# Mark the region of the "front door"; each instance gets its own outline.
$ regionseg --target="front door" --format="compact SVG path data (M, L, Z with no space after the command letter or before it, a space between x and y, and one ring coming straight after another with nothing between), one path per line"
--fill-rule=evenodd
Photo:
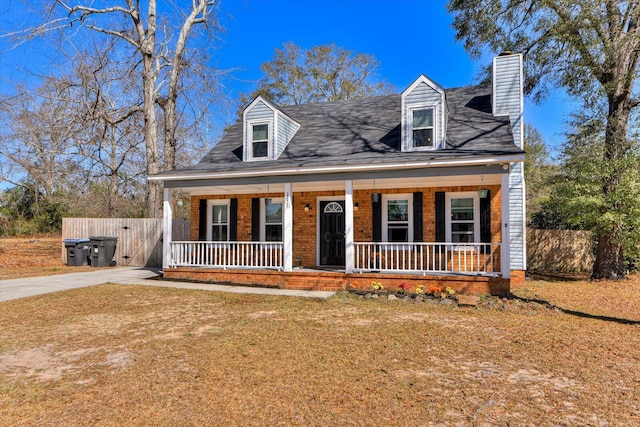
M344 201L320 201L320 210L320 265L345 266L345 228Z

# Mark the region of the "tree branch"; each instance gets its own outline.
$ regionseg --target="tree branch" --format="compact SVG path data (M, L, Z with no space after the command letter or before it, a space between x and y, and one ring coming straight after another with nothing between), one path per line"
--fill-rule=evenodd
M122 7L116 6L99 9L80 5L75 6L71 7L61 0L56 0L56 3L60 4L62 7L68 11L69 15L71 15L77 12L81 12L82 20L86 16L93 14L105 14L109 13L118 12L123 13L129 15L131 14L131 9L126 9Z
M140 49L141 45L139 41L132 38L123 32L111 30L106 29L92 25L87 25L87 27L95 31L114 36L122 39L129 43L138 49Z

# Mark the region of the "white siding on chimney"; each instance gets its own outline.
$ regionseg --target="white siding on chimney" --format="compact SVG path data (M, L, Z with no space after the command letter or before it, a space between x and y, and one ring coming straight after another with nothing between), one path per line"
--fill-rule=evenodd
M507 115L522 111L522 55L518 54L514 55L509 55L499 56L494 59L493 68L493 115L498 116Z
M509 222L511 269L516 270L526 270L526 229L525 220L526 216L525 205L524 180L523 171L523 163L512 163L509 178Z
M493 115L498 116L509 116L515 145L523 149L523 58L521 54L510 54L496 57L493 63L493 88L492 101ZM526 270L526 229L525 220L526 216L524 175L522 163L512 163L510 167L509 180L509 220L510 266L511 270Z

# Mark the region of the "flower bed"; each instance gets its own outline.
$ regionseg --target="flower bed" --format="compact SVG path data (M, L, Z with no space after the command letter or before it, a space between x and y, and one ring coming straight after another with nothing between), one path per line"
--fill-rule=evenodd
M418 285L415 289L411 289L411 287L404 282L392 287L387 288L380 282L372 281L369 287L362 290L356 282L348 291L364 296L364 298L378 298L385 297L390 300L395 299L402 299L408 301L422 302L425 301L436 302L445 305L457 303L457 296L455 290L449 287L443 288L431 284L426 290L424 285Z

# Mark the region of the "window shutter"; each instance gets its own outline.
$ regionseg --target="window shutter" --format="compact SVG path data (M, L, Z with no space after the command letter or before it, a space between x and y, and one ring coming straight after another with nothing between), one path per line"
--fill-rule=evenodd
M207 238L207 199L200 199L199 202L199 240L204 242Z
M252 198L252 202L251 225L251 231L252 241L260 241L260 198Z
M229 241L238 241L237 230L238 201L238 198L230 198L229 221Z
M480 238L482 243L491 243L491 197L490 190L487 190L487 196L484 198L480 198Z
M382 242L382 202L380 196L377 201L372 201L372 237L374 242Z
M445 192L435 192L435 218L436 216L435 225L435 234L436 242L446 242L446 222L445 217L446 213L446 209L445 205L446 201L445 196Z
M423 199L423 192L414 192L413 195L413 242L423 242L423 205L422 207Z

